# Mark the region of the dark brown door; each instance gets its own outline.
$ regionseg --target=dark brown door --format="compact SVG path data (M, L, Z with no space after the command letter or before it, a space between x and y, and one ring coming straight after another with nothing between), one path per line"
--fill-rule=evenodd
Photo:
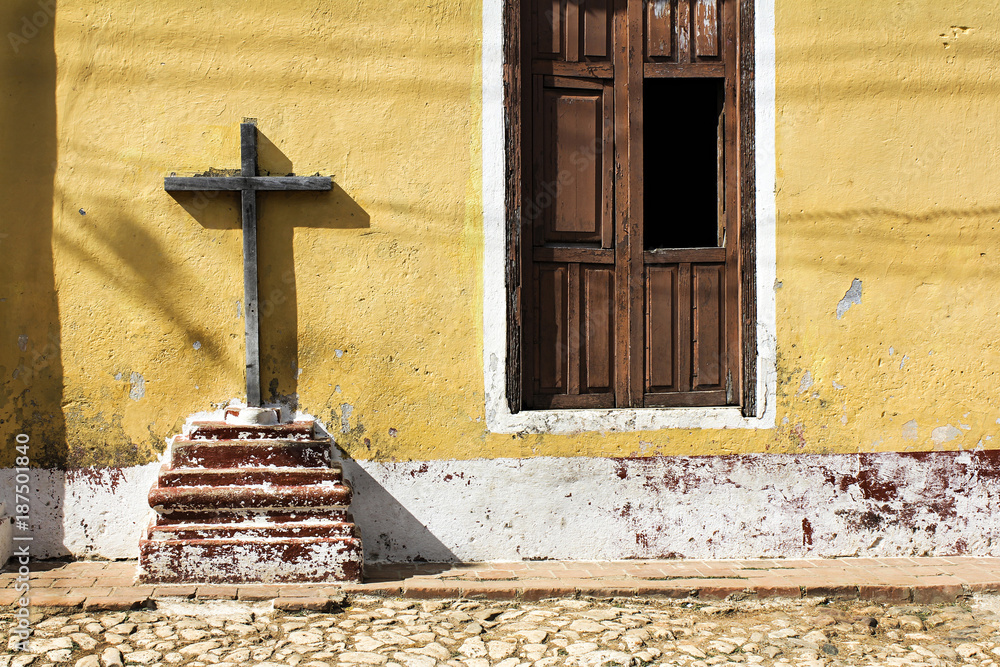
M521 15L520 123L521 205L520 287L522 407L532 408L703 406L738 404L740 393L740 266L736 31L737 0L525 0Z

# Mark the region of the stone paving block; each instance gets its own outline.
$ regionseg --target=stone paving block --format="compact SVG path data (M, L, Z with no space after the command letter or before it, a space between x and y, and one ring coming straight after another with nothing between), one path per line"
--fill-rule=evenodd
M12 588L0 590L0 606L7 606L15 604L21 597L22 593Z
M334 606L329 597L323 596L307 596L299 597L283 596L275 599L274 608L286 611L311 611L326 612L332 610Z
M148 603L148 596L138 595L123 595L87 597L83 604L84 611L118 611L135 610L140 609Z
M548 582L534 582L524 584L520 589L520 596L522 600L529 601L536 601L550 598L565 597L572 597L576 595L576 590L575 586L556 581Z
M578 594L583 597L603 598L625 598L637 596L637 582L633 582L626 580L613 580L609 581L580 582L577 587Z
M912 589L912 599L914 603L923 604L953 603L965 595L965 590L961 585L949 584L938 584L927 586L914 586Z
M858 595L861 600L869 600L874 602L891 603L904 603L910 600L912 593L909 587L904 586L884 585L860 585Z
M239 586L237 592L237 599L241 600L252 601L270 600L279 597L280 592L280 588L276 586L264 585L255 585L251 586Z
M802 594L801 587L787 583L769 583L759 584L751 583L749 587L756 592L756 597L760 599L773 598L799 598Z
M488 571L479 572L478 579L484 581L494 581L513 580L517 578L517 575L511 570L488 570Z
M44 579L64 578L74 576L71 571L66 570L66 564L55 562L33 562L29 565L31 572L31 578Z
M589 569L577 568L571 568L557 571L553 570L548 571L551 576L545 578L561 579L564 578L589 578L599 576Z
M85 596L73 594L67 592L61 593L43 592L41 593L32 593L29 597L30 606L35 607L46 607L73 608L83 606L86 600Z
M462 589L462 584L458 583L437 581L439 582L434 582L408 583L403 585L403 596L407 598L425 599L429 599L445 597L460 597Z
M504 569L519 570L525 570L530 569L533 563L527 562L509 562L502 564Z
M516 599L518 591L512 584L501 583L477 582L473 582L462 586L461 593L462 597L473 599L510 600Z
M675 599L682 599L690 597L697 597L699 590L695 588L675 585L672 581L640 581L635 583L634 589L637 596L644 596Z
M98 576L125 577L134 581L137 574L137 564L134 562L109 562L102 575Z
M67 589L85 587L96 587L97 577L75 577L73 578L61 578L51 580L50 586L54 588L60 588ZM101 586L107 585L102 583Z
M206 585L197 587L196 598L206 600L213 600L226 599L233 600L237 599L238 593L238 587L229 585Z
M77 576L97 576L107 570L109 564L114 564L106 561L77 561L79 562L70 563L64 568L68 572L72 572Z
M64 589L76 595L82 595L86 597L103 597L110 596L113 591L112 587L93 586L91 587L79 587L72 589Z
M190 599L195 597L197 591L197 587L192 585L154 585L153 597L177 597Z
M842 584L817 584L813 583L804 586L804 596L809 597L822 597L839 600L857 598L858 596L858 589L857 585Z
M996 581L994 582L972 583L963 585L965 589L972 593L985 593L994 594L1000 592L1000 581Z
M156 586L145 584L126 587L116 587L112 589L111 596L126 595L142 595L150 598L154 593Z
M134 577L113 576L97 577L97 586L120 587L133 585L137 582Z
M726 600L730 595L741 596L749 596L747 582L739 582L730 584L714 584L704 585L699 588L698 598L705 600Z
M401 584L383 583L375 583L371 584L345 584L342 588L345 594L350 595L357 594L370 595L395 598L404 596L403 586Z
M279 597L292 597L303 598L320 596L325 586L311 585L300 585L302 584L290 585L275 586L279 593Z

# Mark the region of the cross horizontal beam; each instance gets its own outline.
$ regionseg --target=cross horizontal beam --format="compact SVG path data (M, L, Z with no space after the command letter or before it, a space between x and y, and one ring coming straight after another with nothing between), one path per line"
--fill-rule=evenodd
M327 191L332 189L332 181L330 177L316 177L224 176L218 177L165 177L164 187L166 191L240 191L244 190L265 191Z
M258 288L257 245L257 191L332 191L332 181L331 177L315 176L310 177L296 176L258 176L257 129L254 122L243 122L241 126L241 169L239 175L225 176L165 177L163 186L167 192L190 191L228 191L241 192L241 210L243 237L245 327L247 406L261 407Z

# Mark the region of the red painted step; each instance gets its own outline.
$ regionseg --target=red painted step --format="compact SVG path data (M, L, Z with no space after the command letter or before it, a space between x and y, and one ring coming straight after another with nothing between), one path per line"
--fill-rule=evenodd
M285 523L240 525L201 523L190 523L171 525L150 526L149 540L194 540L243 538L252 539L276 539L314 537L323 538L357 537L357 530L354 524L349 522L318 521L310 522L293 521Z
M222 487L206 486L184 487L164 487L157 485L149 491L149 505L159 513L193 511L209 508L220 510L234 510L252 508L319 508L346 509L351 503L352 489L348 483L323 485L289 486L232 486Z
M159 475L159 487L196 486L237 486L271 484L278 486L297 486L326 483L339 483L343 480L340 463L334 463L328 468L222 468L212 469L186 468L172 469L164 465Z
M289 538L270 541L239 538L212 540L140 540L141 581L163 583L265 583L360 582L362 578L362 542L356 538Z
M360 536L348 510L353 492L338 463L332 461L333 442L310 422L262 426L246 426L215 422L192 423L187 436L175 438L171 445L170 464L163 466L147 499L157 514L140 543L140 580L150 583L248 583L357 582L362 578L363 558Z
M191 423L188 437L192 439L211 439L230 440L253 439L314 439L314 422L299 422L271 425L239 425L222 422L203 421Z
M336 522L354 522L353 518L349 511L342 509L318 508L249 509L227 510L214 510L210 507L197 510L178 512L171 514L159 514L156 518L156 526L169 526L193 524L212 524L250 527L263 524L279 524L299 521L305 522L326 520Z
M304 440L300 441L282 440L195 440L176 438L172 444L171 468L203 468L302 467L330 467L332 463L331 441L327 440Z

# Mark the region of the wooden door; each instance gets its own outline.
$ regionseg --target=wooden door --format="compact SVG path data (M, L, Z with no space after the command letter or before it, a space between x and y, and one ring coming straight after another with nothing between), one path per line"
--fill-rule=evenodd
M521 65L516 74L520 99L512 114L517 129L519 232L517 312L520 320L521 407L535 408L655 407L738 404L740 392L740 252L736 38L737 0L523 0Z

